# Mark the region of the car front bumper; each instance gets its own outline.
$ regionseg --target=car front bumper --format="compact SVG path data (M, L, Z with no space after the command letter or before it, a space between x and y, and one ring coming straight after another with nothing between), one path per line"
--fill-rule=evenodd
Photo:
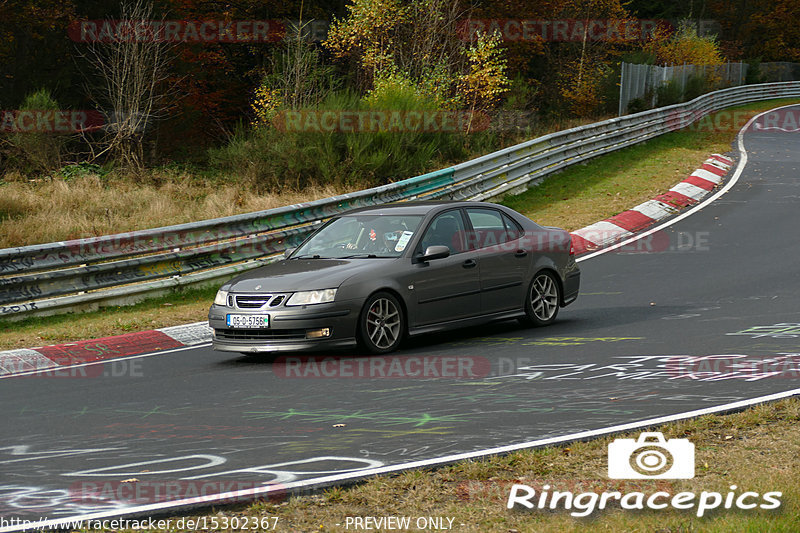
M322 349L351 346L356 344L357 323L360 310L360 302L356 300L294 307L283 307L261 311L242 310L213 304L208 315L209 325L212 329L212 346L214 350L247 353L264 353ZM226 322L226 314L269 314L270 327L261 329L230 328ZM322 335L326 329L328 335Z

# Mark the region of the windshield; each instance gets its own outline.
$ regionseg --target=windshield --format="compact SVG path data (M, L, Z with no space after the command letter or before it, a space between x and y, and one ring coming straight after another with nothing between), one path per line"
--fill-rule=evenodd
M309 240L294 252L291 259L304 258L353 258L396 257L401 255L417 230L423 217L419 215L355 215L339 217L323 227Z

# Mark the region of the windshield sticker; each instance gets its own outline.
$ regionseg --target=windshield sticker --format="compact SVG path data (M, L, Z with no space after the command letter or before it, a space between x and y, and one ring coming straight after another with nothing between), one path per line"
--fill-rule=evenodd
M404 250L414 232L408 231L404 231L400 237L395 247L395 252L401 252Z
M370 229L369 237L370 241L376 241L377 237L377 234L374 229Z

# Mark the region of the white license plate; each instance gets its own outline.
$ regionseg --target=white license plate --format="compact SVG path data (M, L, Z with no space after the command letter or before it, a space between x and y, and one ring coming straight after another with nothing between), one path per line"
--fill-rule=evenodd
M261 328L269 328L269 315L248 315L228 314L226 318L226 322L229 327L236 328L248 328L252 329Z

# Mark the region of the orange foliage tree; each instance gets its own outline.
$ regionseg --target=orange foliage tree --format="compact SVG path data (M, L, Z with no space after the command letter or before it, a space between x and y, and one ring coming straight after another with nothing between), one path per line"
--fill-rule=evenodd
M796 0L749 0L745 2L731 2L727 0L713 0L710 5L714 18L720 21L731 48L736 50L746 58L759 58L764 61L789 61L800 62L800 3Z

